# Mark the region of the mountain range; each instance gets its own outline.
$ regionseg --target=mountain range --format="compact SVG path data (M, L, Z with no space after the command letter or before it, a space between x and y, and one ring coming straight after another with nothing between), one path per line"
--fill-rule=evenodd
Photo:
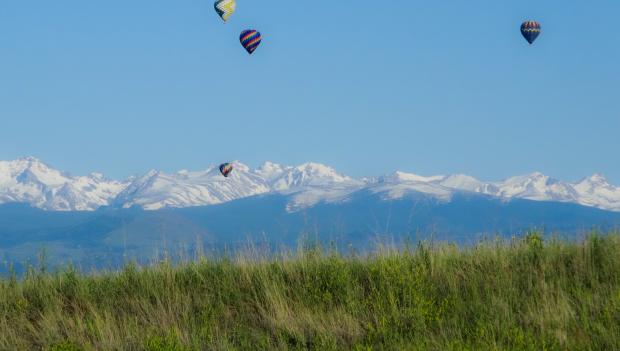
M287 195L288 199L286 206L287 212L294 212L322 203L346 202L355 193L364 190L377 194L384 200L395 200L412 193L421 193L447 203L456 195L464 193L486 195L506 201L517 199L571 203L611 211L620 211L620 187L611 185L602 175L596 174L576 182L564 182L539 173L512 177L501 181L487 182L462 174L431 176L427 177L398 171L385 176L356 179L341 174L332 168L318 163L307 163L297 166L284 166L268 162L254 170L239 162L234 162L235 168L229 179L220 175L218 167L214 165L202 171L190 171L184 170L170 174L154 170L143 175L123 180L110 180L98 172L83 176L74 176L56 169L33 157L27 157L11 161L0 161L0 203L24 203L36 208L51 211L94 211L103 207L122 208L138 207L147 210L215 205L258 195L273 194Z
M611 185L599 174L574 183L555 180L539 173L509 178L499 182L485 182L466 175L424 176L401 172L377 177L357 179L343 175L325 165L310 162L299 166L284 166L268 162L253 170L237 161L230 177L223 177L215 165L202 171L181 171L170 174L155 170L124 180L111 180L98 173L78 177L57 170L32 157L0 162L0 262L0 273L12 266L22 272L30 262L35 262L41 249L46 249L49 264L75 263L86 269L90 267L117 267L127 260L148 261L164 252L175 253L200 250L220 251L243 247L249 242L263 242L272 248L293 247L306 238L333 243L342 248L368 249L375 241L387 239L397 241L434 239L462 244L474 243L481 238L498 235L508 238L537 228L570 239L594 229L605 231L620 229L620 189Z

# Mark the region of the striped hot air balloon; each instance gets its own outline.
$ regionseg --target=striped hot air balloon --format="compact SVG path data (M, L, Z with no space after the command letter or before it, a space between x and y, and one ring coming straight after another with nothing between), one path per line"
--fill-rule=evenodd
M532 44L537 38L540 34L541 31L541 27L539 23L535 21L525 21L521 26L521 32L523 36L528 42L530 44Z
M229 18L235 11L236 7L236 0L219 0L215 1L214 6L215 10L220 17L221 17L224 22L226 22Z
M233 164L231 163L224 163L219 166L219 169L221 173L224 177L228 177L232 171L233 169Z
M252 54L260 44L262 39L261 35L258 31L254 30L244 30L240 36L240 41L242 45L246 50L250 54Z

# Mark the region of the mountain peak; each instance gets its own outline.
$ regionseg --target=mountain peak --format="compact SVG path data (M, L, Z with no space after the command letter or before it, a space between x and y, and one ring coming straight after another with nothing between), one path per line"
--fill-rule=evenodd
M141 177L139 178L145 178L143 179L155 177L160 175L161 173L162 172L154 169L151 169L145 174Z
M281 165L280 164L269 161L267 161L263 163L257 170L268 172L276 171L280 171L285 168Z
M248 172L250 171L250 167L236 160L232 162L234 166L234 170L235 169L238 171L244 172Z
M446 177L442 175L432 176L421 176L416 174L399 171L396 171L391 174L382 178L383 182L418 182L429 183L436 182L440 181Z
M599 173L596 173L592 175L591 176L584 179L593 183L604 184L608 184L608 180L607 179L603 174Z
M42 162L37 158L32 156L24 156L26 157L21 157L15 160L18 161L37 162Z
M72 210L94 210L108 203L124 187L123 183L106 180L102 175L97 173L81 177L74 177L51 167L34 157L24 157L11 161L0 161L0 202L23 202L42 209L67 211Z
M267 161L260 166L256 171L257 174L265 179L266 181L271 182L280 176L290 167L286 167L279 164Z
M440 184L446 187L468 191L478 192L484 188L485 184L479 180L473 177L467 175L461 174L456 174L445 177L441 180Z
M556 180L540 172L532 172L532 173L524 175L510 177L504 180L503 183L509 183L513 184L520 183L543 183L552 182Z
M611 191L613 192L617 189L609 183L606 177L599 173L596 173L591 176L584 178L575 184L574 183L574 187L579 191L584 192L591 193L597 190ZM619 192L620 188L617 188Z
M24 169L33 167L48 168L52 168L40 160L36 158L31 156L21 157L11 161L0 161L1 162L9 165L11 168L24 170Z
M352 184L362 183L339 173L334 169L328 166L318 163L308 162L295 167L288 167L282 168L276 175L269 178L268 180L272 188L277 191L285 191L308 187L327 187L336 184Z
M318 163L312 162L308 162L300 165L294 168L300 171L311 172L319 174L337 174L337 172L332 168L326 165Z
M104 174L103 174L99 172L91 172L88 176L94 179L102 181L103 180L107 180Z

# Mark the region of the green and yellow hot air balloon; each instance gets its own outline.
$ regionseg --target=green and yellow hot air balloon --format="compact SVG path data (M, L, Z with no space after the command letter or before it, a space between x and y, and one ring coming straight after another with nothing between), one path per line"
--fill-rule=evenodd
M215 1L214 6L215 10L220 17L221 17L224 22L226 22L229 18L235 11L236 7L236 0L219 0Z

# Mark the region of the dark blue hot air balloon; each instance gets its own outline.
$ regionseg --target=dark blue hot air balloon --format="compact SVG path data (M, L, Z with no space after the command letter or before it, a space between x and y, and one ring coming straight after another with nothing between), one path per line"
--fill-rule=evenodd
M245 30L241 33L240 37L240 41L242 45L246 50L250 54L252 54L260 44L262 39L261 35L258 31L250 29L251 30Z
M530 44L532 44L537 38L540 34L541 31L541 27L539 23L535 21L525 21L521 26L521 32L523 36L528 42Z

